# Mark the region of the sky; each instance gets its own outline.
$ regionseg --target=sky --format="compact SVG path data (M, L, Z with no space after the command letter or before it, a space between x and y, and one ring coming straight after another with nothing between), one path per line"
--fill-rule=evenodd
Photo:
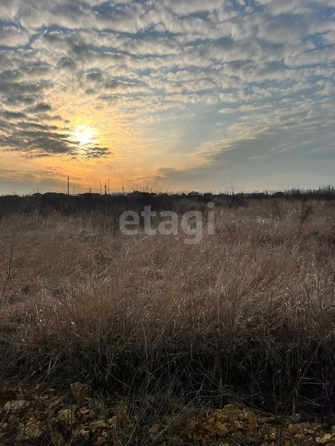
M335 0L127 0L111 1L89 0L0 0L0 194L26 194L51 191L66 192L67 176L71 177L71 189L76 193L99 190L109 180L110 191L131 190L150 184L167 191L256 191L289 189L293 187L312 188L335 184Z

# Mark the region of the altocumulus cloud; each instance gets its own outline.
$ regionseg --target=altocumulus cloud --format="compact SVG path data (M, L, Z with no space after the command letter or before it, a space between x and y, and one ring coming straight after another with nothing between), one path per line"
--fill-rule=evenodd
M221 189L228 182L242 183L248 188L282 186L281 174L285 172L285 181L303 180L314 174L313 185L328 181L335 162L335 113L335 0L126 0L112 1L88 0L30 0L2 0L0 7L0 150L16 152L30 158L50 156L95 159L117 157L122 152L129 162L140 162L136 156L142 150L144 163L157 156L152 175L177 187L191 185L204 189ZM105 130L112 119L114 123L103 143L93 142L82 151L72 137L71 118L84 110L87 118L95 116ZM112 143L113 155L105 141L108 136ZM125 146L135 150L127 152Z

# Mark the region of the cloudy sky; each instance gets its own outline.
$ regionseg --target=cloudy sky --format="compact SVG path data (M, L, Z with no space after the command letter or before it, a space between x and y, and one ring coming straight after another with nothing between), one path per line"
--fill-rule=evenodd
M129 189L153 180L168 190L224 191L231 188L245 191L286 189L292 187L315 187L335 183L335 0L122 0L116 1L80 0L0 0L0 194L56 191L65 192L68 174L77 192L99 189L99 183L109 180L111 190Z

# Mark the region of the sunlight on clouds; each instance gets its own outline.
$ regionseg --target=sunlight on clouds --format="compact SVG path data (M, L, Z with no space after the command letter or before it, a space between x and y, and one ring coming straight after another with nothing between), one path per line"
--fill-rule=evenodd
M76 128L74 132L74 136L76 140L82 146L93 143L94 141L94 131L90 128L84 125L81 125Z
M274 187L280 177L277 169L291 169L292 184L295 176L315 172L315 183L323 180L328 168L335 170L334 129L335 79L335 0L308 2L304 0L200 0L184 1L120 0L116 2L97 0L58 0L52 4L45 0L3 0L0 9L5 24L0 25L0 180L12 176L27 184L26 190L42 181L54 188L70 174L77 190L99 189L99 181L110 179L111 188L119 188L149 177L159 178L169 184L169 189L189 188L206 190L220 190L223 182L243 182L246 188L259 186ZM315 159L315 149L325 164Z

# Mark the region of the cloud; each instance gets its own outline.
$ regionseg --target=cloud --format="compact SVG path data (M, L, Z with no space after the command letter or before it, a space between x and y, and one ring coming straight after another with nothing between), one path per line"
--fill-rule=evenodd
M122 93L125 94L131 92L141 93L145 93L148 92L148 88L144 85L138 84L139 83L120 81L122 80L113 79L104 84L104 89L118 94Z
M30 108L26 109L26 112L31 113L36 113L47 112L52 110L52 107L48 104L43 102L38 104L33 107L28 107Z
M57 125L43 124L30 120L26 114L19 112L11 112L4 109L0 114L0 146L7 151L20 152L29 157L42 157L56 155L67 155L74 158L83 157L87 159L111 156L110 149L96 145L87 145L83 147L78 146L71 134L63 132ZM33 108L27 108L26 113L36 113L49 111L51 108L46 104L42 103Z
M82 151L83 154L86 159L95 158L101 158L106 157L110 158L112 155L112 153L108 148L96 146L90 146L92 147L88 147Z
M0 4L0 17L4 20L14 20L16 15L17 15L20 5L20 0L2 0Z
M202 12L210 12L223 10L224 6L229 6L229 2L224 0L208 0L205 2L201 0L194 0L191 2L182 2L178 0L164 0L163 4L167 10L172 12L174 14L181 16L187 16L191 14Z
M209 180L230 165L243 161L249 147L253 159L269 160L279 153L302 153L308 145L317 144L326 151L331 147L332 129L331 124L331 109L335 96L335 0L256 0L249 2L242 0L209 0L205 1L153 0L104 2L100 0L30 0L2 0L0 7L2 20L0 28L0 149L20 153L25 157L88 158L98 160L113 156L113 160L132 160L137 150L143 150L141 170L145 171L145 163L153 162L158 176L181 182L183 175L193 181L197 176ZM100 137L82 151L73 141L72 136L75 126L83 123L92 126ZM186 168L175 168L174 163L186 164ZM241 176L244 169L236 169Z
M9 26L1 28L0 29L0 46L11 47L16 47L26 45L29 41L29 36L24 32L14 26Z

